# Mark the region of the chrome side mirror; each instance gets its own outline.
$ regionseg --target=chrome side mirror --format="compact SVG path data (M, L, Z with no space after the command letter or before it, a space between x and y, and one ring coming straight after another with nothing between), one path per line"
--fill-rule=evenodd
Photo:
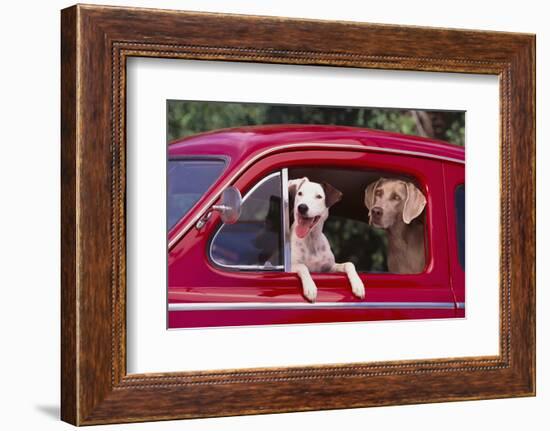
M221 219L224 223L229 224L233 224L237 222L239 218L241 213L242 201L242 197L238 189L233 186L230 186L224 190L222 194L221 203L212 207L213 211L219 211Z
M203 216L198 220L195 226L198 229L202 229L208 220L211 218L213 211L219 211L222 222L228 224L233 224L238 221L241 212L242 200L241 194L237 188L230 186L223 191L220 205L215 205Z

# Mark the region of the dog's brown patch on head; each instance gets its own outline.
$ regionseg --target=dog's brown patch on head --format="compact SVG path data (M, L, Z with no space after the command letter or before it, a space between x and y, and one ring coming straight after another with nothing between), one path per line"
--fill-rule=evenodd
M340 191L328 183L325 182L321 183L325 194L325 203L327 208L331 207L333 205L341 200L343 195Z
M289 198L293 199L297 192L304 183L310 180L306 177L301 177L303 178L289 180L288 183Z

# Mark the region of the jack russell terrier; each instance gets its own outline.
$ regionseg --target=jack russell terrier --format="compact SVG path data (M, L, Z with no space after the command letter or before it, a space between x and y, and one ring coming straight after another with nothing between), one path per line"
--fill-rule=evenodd
M303 294L311 302L315 302L317 295L317 288L309 272L345 272L351 285L352 291L356 296L362 299L365 295L365 288L352 262L336 263L329 243L323 232L323 225L329 214L329 208L342 199L342 193L328 183L321 184L309 181L307 177L289 181L289 193L294 196L294 207L293 211L294 219L291 229L291 271L297 273L302 282Z

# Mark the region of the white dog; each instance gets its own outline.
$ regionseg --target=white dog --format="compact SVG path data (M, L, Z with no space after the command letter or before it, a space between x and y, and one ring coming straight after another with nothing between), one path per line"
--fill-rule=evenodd
M295 196L294 203L294 220L291 230L291 271L297 273L302 282L303 294L309 301L314 302L317 296L317 288L309 272L345 272L350 282L353 293L360 298L365 298L365 288L356 271L354 264L350 262L342 263L335 263L335 259L329 243L322 230L325 221L328 217L330 207L342 199L342 193L326 182L321 184L309 181L307 177L289 181L289 192Z

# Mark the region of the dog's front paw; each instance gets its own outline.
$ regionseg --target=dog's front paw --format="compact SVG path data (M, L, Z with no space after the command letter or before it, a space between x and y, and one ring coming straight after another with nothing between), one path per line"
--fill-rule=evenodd
M350 281L352 289L353 294L361 299L364 299L365 295L365 289L363 284L360 278L358 276L357 277L353 277Z
M303 286L303 293L306 298L311 302L315 302L317 295L317 288L314 283L304 283Z

